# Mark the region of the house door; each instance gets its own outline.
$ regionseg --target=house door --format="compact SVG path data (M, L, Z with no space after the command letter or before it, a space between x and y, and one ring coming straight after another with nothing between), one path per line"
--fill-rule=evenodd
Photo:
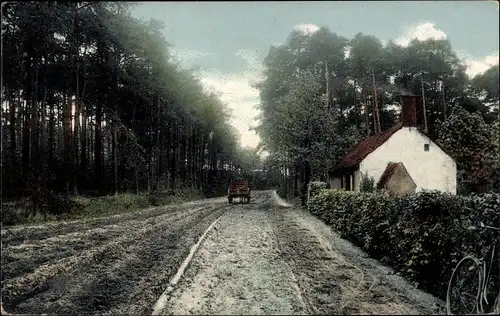
M352 189L351 176L350 174L346 174L345 176L344 174L344 179L345 189L349 191L353 190Z

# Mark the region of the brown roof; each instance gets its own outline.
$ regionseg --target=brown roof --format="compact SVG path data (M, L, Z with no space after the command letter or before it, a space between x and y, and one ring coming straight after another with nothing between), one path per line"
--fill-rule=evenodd
M402 128L402 124L397 124L397 125L385 131L370 136L358 143L356 147L347 153L339 163L332 169L332 174L339 170L358 165L364 158L374 151L391 137L397 131Z
M402 163L391 162L389 163L388 163L386 168L381 176L379 181L377 184L377 188L381 188L384 187L384 186L393 174L397 168L398 165Z

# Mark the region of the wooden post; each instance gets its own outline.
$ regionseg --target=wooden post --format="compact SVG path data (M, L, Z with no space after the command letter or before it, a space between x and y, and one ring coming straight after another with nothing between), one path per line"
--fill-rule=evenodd
M375 117L376 125L374 128L375 132L381 132L380 119L378 105L376 88L374 71L372 69L372 86L373 90L374 106L374 113Z

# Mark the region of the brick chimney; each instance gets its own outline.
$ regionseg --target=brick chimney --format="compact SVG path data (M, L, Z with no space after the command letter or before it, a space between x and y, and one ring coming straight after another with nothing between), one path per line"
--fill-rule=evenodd
M417 121L417 107L419 103L420 97L415 95L412 95L408 93L404 93L401 95L402 105L402 110L401 114L402 124L405 127L416 127L418 122Z

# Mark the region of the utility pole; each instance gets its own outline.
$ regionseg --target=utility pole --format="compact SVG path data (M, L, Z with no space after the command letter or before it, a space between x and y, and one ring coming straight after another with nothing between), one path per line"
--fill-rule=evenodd
M373 92L374 110L376 126L374 128L375 132L381 132L380 119L378 106L377 97L376 87L375 82L375 77L373 69L372 72L372 84Z
M423 81L422 79L421 82L422 98L423 106L424 124L424 130L427 134L428 131L427 120L426 110L425 101L425 93Z

